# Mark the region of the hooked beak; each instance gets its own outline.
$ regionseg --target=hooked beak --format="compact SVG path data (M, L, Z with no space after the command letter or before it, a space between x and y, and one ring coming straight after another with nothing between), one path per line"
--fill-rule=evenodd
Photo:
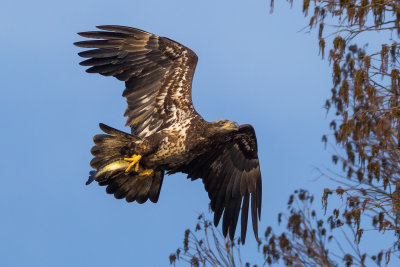
M235 131L239 130L239 124L235 122L232 122L228 123L221 127L228 130L237 130Z

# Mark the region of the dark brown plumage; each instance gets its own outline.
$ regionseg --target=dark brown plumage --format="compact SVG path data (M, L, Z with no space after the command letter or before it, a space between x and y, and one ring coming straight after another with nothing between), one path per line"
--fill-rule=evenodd
M102 124L100 126L105 133L94 137L95 146L91 150L94 157L90 165L97 171L92 171L87 184L95 180L101 185L107 185L106 191L119 199L124 197L128 202L135 201L142 203L149 199L154 202L158 201L165 171L169 174L180 172L186 173L193 180L201 178L211 201L211 208L214 212L214 222L217 226L222 216L222 232L233 240L241 208L241 239L244 244L246 235L248 211L250 205L254 232L257 239L257 224L261 214L261 203L262 187L255 132L251 125L238 126L236 123L225 120L206 122L194 109L191 98L191 84L197 61L197 57L194 52L182 45L167 38L162 37L137 29L119 26L99 26L100 31L78 33L84 37L98 39L74 43L78 46L91 49L78 54L87 59L79 64L89 67L86 72L112 76L125 82L126 87L123 94L129 104L124 115L128 117L126 125L131 127L131 135Z

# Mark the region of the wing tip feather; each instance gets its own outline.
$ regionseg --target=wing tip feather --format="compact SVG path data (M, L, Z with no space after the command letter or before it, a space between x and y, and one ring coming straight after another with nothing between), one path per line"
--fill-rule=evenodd
M150 33L140 29L126 26L114 25L99 25L95 27L101 30L118 32L125 33L132 33L130 34L139 33L137 32L151 35L154 35Z

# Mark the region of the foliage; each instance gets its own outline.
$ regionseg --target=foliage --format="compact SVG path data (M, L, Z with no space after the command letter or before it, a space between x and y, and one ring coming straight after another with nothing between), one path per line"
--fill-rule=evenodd
M187 229L184 236L183 248L178 248L176 252L170 255L170 264L174 266L176 261L184 261L195 267L202 266L242 266L251 267L264 266L267 264L279 263L281 259L286 266L321 266L328 267L339 266L333 258L340 262L344 263L348 266L352 265L365 266L364 263L366 257L366 253L361 253L357 243L354 244L350 238L343 232L344 236L352 250L351 252L346 252L339 243L331 232L342 225L339 220L329 218L327 223L317 217L317 213L311 209L314 197L305 190L299 190L289 197L287 214L278 214L278 222L286 221L286 231L278 235L274 233L271 227L267 228L264 235L260 240L258 244L262 251L263 257L262 264L258 265L253 265L248 262L244 264L241 255L240 249L241 247L239 238L232 242L218 231L209 220L205 219L204 215L199 216L197 224L194 231ZM336 241L338 254L336 254L328 249L328 242ZM382 255L380 255L379 261L382 261Z
M337 189L325 189L323 201L327 206L328 195L335 193L346 200L344 209L334 209L335 217L342 216L347 224L352 224L356 229L357 238L359 242L365 229L361 229L362 221L372 217L371 230L376 230L381 232L390 231L398 237L400 230L399 226L400 206L400 110L399 102L400 86L399 70L400 0L318 0L314 1L303 0L303 15L310 17L309 29L318 28L319 49L324 58L326 40L331 39L332 43L328 58L332 66L332 79L333 85L331 98L327 100L325 105L328 110L333 109L335 117L330 124L333 131L333 136L339 152L332 155L332 161L342 166L343 175L333 172L326 176L340 184ZM367 44L359 44L362 37L373 42L373 46L377 46L376 51L369 51ZM389 254L398 250L398 240L391 248L380 251ZM325 135L322 139L326 144L329 138ZM330 32L324 36L326 27ZM313 6L314 12L309 14Z
M278 222L286 221L286 231L279 234L274 234L272 228L268 227L265 234L265 243L263 247L263 254L268 264L278 263L281 259L286 266L320 266L329 267L338 266L341 261L347 266L355 265L358 266L365 266L366 253L361 253L358 243L354 243L352 239L343 230L341 233L348 246L352 249L347 251L343 248L343 242L339 242L338 237L337 229L344 225L338 217L339 213L335 212L336 215L330 217L324 221L318 217L316 211L312 209L312 205L314 198L307 190L297 190L289 197L288 208L289 214L284 214L280 213L278 216ZM354 229L349 225L351 234L355 234ZM330 245L329 242L334 242L336 246Z
M313 198L307 191L299 190L289 199L289 214L278 217L286 222L286 230L278 235L269 227L262 244L265 260L264 264L273 264L281 261L288 266L337 266L343 263L347 266L364 266L367 258L372 259L377 265L388 264L393 254L399 257L400 241L400 76L399 54L400 50L400 0L303 0L302 11L309 20L308 27L311 31L317 28L319 51L322 58L327 58L332 67L332 82L331 97L325 102L325 107L334 116L330 124L332 133L321 138L325 144L332 142L336 152L332 156L333 164L341 164L338 171L327 170L320 173L339 184L336 188L325 188L322 199L323 207L329 213L321 220L311 208ZM384 247L374 255L360 252L359 245L368 230L382 233L382 241L389 235L393 241L389 247ZM344 204L327 210L329 197L335 193ZM351 248L351 253L342 249L337 239L339 235L333 231L340 231ZM337 244L336 249L332 249L331 241ZM271 0L271 11L275 3ZM232 265L212 265L215 266L236 266ZM292 4L294 0L287 0ZM362 41L369 40L369 44Z
M243 267L240 252L240 239L236 239L236 242L230 242L229 237L225 238L219 230L213 226L213 223L205 218L204 213L198 217L198 221L194 230L186 229L184 236L183 247L178 248L175 253L172 253L169 258L171 265L175 265L175 261L181 261L189 263L192 267L207 266L221 266L232 267L237 266L238 261ZM196 232L203 230L204 237L199 237L200 235ZM246 267L250 267L250 263L245 263Z

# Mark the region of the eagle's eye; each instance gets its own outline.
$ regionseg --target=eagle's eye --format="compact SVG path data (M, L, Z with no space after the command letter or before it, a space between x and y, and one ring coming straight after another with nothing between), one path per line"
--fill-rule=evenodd
M235 122L232 122L234 128L239 129L239 124Z

